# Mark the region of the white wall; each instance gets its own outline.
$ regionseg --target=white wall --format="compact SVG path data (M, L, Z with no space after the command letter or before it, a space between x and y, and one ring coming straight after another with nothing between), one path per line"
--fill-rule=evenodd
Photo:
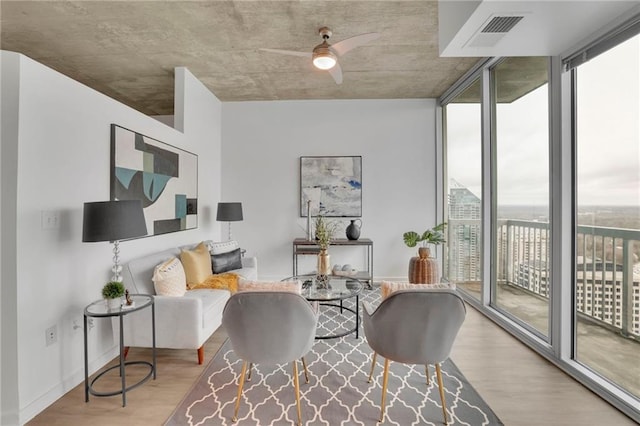
M215 219L217 203L221 198L221 171L222 105L212 93L184 67L179 67L175 69L176 93L184 93L184 97L176 95L175 110L175 126L178 130L183 129L191 144L195 147L200 147L191 152L199 155L198 172L198 193L200 198L198 207L199 215L199 227L216 232L213 234L209 234L211 239L218 240L220 225Z
M243 201L245 221L234 224L234 235L251 255L259 256L261 279L279 279L291 274L291 239L304 236L305 219L299 217L299 157L309 155L361 155L363 159L363 236L375 240L375 278L405 278L408 259L414 252L402 244L401 234L408 229L422 230L435 223L434 100L256 102L222 104L184 68L176 69L176 130L121 104L23 56L2 51L2 196L1 213L2 335L2 424L24 423L83 380L83 331L72 326L82 323L82 308L100 297L100 287L110 278L111 244L81 242L83 202L109 199L109 151L111 122L198 154L199 198L199 225L198 229L124 242L121 246L121 261L160 249L221 236L215 213L217 201ZM117 353L110 321L97 321L89 336L90 371L101 367ZM364 252L343 251L332 248L333 263L364 263ZM41 212L50 210L60 215L59 229L41 229ZM45 328L58 326L58 343L45 347Z
M6 140L3 125L3 200L5 193L5 146L17 148L17 171L10 178L17 187L16 222L17 243L10 249L16 253L15 265L9 265L16 273L16 280L5 282L7 235L2 232L3 246L3 328L5 308L14 304L17 308L17 322L12 323L19 337L17 347L7 348L3 331L3 401L12 399L4 382L5 358L16 359L18 386L10 391L17 392L19 423L25 422L83 380L83 342L82 329L73 330L74 323L81 325L83 308L89 303L100 298L100 289L110 276L112 246L107 243L81 243L83 202L109 199L110 124L114 123L197 154L199 159L198 229L129 241L121 243L121 261L125 262L132 257L169 247L211 238L219 239L219 227L211 213L219 200L220 188L220 101L185 69L176 70L177 104L176 115L189 111L191 118L180 117L183 133L140 113L23 56L2 51L2 74L8 71L19 85L19 99L2 98L2 109L19 109L17 139ZM96 370L113 357L116 349L110 321L97 321L89 336L89 352L90 370ZM61 215L58 229L41 229L41 211L52 211ZM45 328L57 326L59 342L45 347ZM5 286L15 290L16 300L5 300ZM9 417L6 424L15 424Z
M0 351L1 355L0 362L0 424L14 424L18 417L18 390L17 353L17 309L15 301L17 300L17 286L11 284L17 282L16 259L15 249L16 243L16 220L17 188L16 183L18 150L17 144L8 142L17 140L18 126L19 72L19 63L16 56L6 57L3 53L0 57L0 87L1 91L0 114L0 177L0 256Z
M402 241L402 233L409 230L423 231L435 223L435 100L410 100L291 101L223 103L222 200L243 202L244 222L233 223L233 235L249 253L258 255L260 279L281 279L292 274L292 239L305 236L306 218L299 218L299 156L361 155L363 163L363 226L361 236L374 240L374 278L406 279L409 258L414 255L414 249L407 248ZM364 267L364 250L330 247L332 264L352 263L356 267ZM311 257L302 267L311 271L315 266ZM349 222L343 219L342 230Z

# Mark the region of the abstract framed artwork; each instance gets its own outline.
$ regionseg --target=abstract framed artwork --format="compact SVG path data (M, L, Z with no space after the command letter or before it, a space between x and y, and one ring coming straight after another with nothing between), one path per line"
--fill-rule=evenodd
M300 217L307 217L307 201L311 199L311 216L321 215L329 217L361 217L362 213L362 156L310 156L308 157L300 157Z
M197 195L198 157L194 154L117 125L111 124L111 156L110 179L111 200L125 200L138 199L142 200L148 235L155 235L197 228Z

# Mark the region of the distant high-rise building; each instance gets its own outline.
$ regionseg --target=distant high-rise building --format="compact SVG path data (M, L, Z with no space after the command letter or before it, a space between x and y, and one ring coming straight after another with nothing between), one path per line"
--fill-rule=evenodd
M576 308L579 314L609 325L625 333L640 335L640 264L637 257L629 256L629 266L625 266L622 247L624 243L614 232L619 228L606 228L582 225L585 233L578 232L579 249L582 254L577 256L575 273L576 287ZM495 275L497 283L514 286L541 297L549 298L552 285L550 266L550 228L548 219L514 219L507 214L497 222ZM452 179L449 187L448 200L448 229L446 271L449 281L459 283L472 283L481 281L481 200L466 187ZM601 239L594 238L595 234L602 235ZM634 241L638 241L638 237L628 237ZM625 278L626 267L630 276ZM515 213L513 217L522 217Z
M481 200L467 188L455 181L451 180L448 197L448 233L449 237L448 244L448 279L453 282L479 281L481 277Z
M623 312L627 310L627 320L630 326L628 331L636 335L640 335L640 275L632 270L632 281L628 284L631 288L625 288L623 281L623 265L600 259L578 256L576 267L576 307L579 313L583 313L592 318L602 321L619 329L623 328L624 317ZM625 301L624 292L630 301ZM628 303L627 309L622 305Z

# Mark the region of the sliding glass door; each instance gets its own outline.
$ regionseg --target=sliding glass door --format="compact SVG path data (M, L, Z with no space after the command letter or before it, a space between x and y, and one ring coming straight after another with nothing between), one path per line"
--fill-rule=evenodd
M574 293L576 314L575 331L576 338L575 359L635 396L640 398L640 97L640 34L575 68L576 132L576 168L577 214Z
M446 166L447 179L445 183L447 198L446 206L447 236L448 243L445 252L444 276L472 297L479 301L482 287L481 262L482 243L481 234L481 203L482 169L481 154L482 148L481 109L481 93L480 80L477 79L445 106L445 125L447 157Z
M545 338L549 331L550 263L549 249L550 237L549 173L548 62L547 57L519 57L505 59L492 69L492 104L494 113L493 150L494 169L493 182L493 196L496 236L493 252L492 265L495 271L494 306L503 311Z

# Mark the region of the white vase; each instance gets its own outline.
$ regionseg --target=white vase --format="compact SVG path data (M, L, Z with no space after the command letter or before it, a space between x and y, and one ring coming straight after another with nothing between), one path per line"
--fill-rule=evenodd
M112 310L119 309L121 306L122 301L120 297L117 298L107 299L106 300L107 306L109 310Z

